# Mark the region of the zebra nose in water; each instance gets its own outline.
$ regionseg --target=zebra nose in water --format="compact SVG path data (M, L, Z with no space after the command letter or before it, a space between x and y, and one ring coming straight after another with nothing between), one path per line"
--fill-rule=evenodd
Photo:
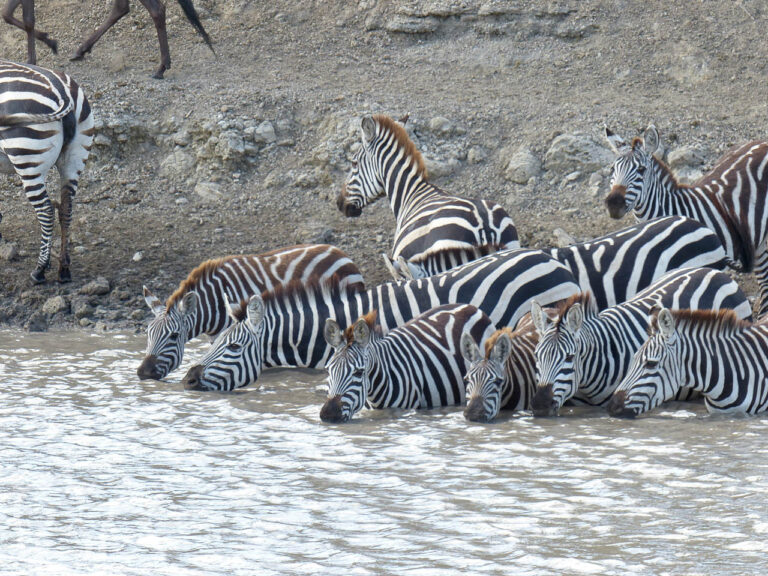
M161 371L157 363L158 359L156 355L147 355L144 359L137 370L137 374L140 380L153 379L161 379L164 375Z
M621 418L635 418L636 414L634 410L626 408L626 390L620 390L613 394L607 405L607 409L610 415Z
M553 384L547 384L542 386L538 386L535 394L532 400L532 409L534 416L539 417L553 416L557 414L559 407L558 403L554 399Z
M465 420L466 419L473 422L489 422L495 416L488 413L485 408L483 400L481 397L472 397L464 411Z
M341 395L337 395L328 399L323 406L320 413L321 421L335 423L344 422L345 420L343 413Z
M183 386L187 390L202 390L204 389L202 385L203 367L200 365L195 365L189 369L182 381Z

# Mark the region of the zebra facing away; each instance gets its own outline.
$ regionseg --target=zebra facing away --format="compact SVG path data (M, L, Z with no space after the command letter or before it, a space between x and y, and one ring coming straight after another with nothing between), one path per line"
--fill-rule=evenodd
M472 334L474 338L483 338L494 330L491 320L481 311L472 305L455 304L437 307L393 330L384 336L376 328L376 314L375 310L357 320L352 326L343 332L335 320L327 319L323 337L335 350L326 367L329 376L328 397L320 412L320 418L327 422L346 422L366 405L376 409L386 408L423 409L460 404L464 402L465 392L462 376L466 370L460 350L460 340L462 333Z
M275 250L257 255L229 256L204 262L194 269L164 304L144 286L144 297L154 316L147 329L147 346L146 355L137 372L140 379L162 379L181 364L186 342L204 333L212 337L232 323L223 299L224 295L232 302L247 301L249 297L295 281L308 284L324 279L338 283L340 287L352 290L364 290L363 278L358 268L343 251L331 245L299 245Z
M396 226L391 257L396 261L401 256L410 262L420 264L432 253L448 248L481 248L487 253L502 249L519 247L518 235L512 220L503 208L483 200L470 200L450 195L428 182L424 160L401 123L383 115L367 116L362 119L362 145L353 162L351 172L337 200L338 209L349 217L359 216L365 206L386 195L396 220ZM445 268L432 268L433 262L429 265L431 274L443 272Z
M572 275L560 264L538 250L510 250L487 256L440 275L409 282L383 284L364 292L344 290L327 283L302 284L293 283L262 295L265 302L264 330L258 346L262 359L258 360L248 354L249 347L241 346L239 353L220 359L225 364L237 363L237 368L228 367L231 379L222 389L235 389L255 383L256 363L262 363L264 367L291 366L322 368L332 351L322 336L326 320L330 317L346 327L372 309L379 310L378 321L384 334L435 307L445 304L465 303L480 308L496 326L514 325L528 310L533 299L554 303L579 291ZM185 387L202 390L221 389L221 383L206 379L208 368L215 366L216 360L212 352L207 358L205 370L191 368L184 380ZM232 326L218 335L223 339ZM249 337L256 338L256 334L248 333Z
M753 141L732 150L719 160L714 168L692 185L678 183L668 166L653 156L659 142L659 136L655 127L649 125L642 139L637 138L630 144L606 128L606 136L611 146L618 156L613 165L610 192L604 201L612 218L620 218L631 210L639 221L673 214L685 216L702 222L717 233L733 266L741 271L748 272L754 270L760 287L760 301L759 316L763 316L768 310L768 198L768 142Z
M80 176L89 155L94 133L94 121L88 101L79 86L67 75L37 67L0 60L0 172L11 174L16 173L21 178L25 194L35 211L41 230L40 249L36 267L30 276L35 284L43 283L50 263L55 214L54 207L46 188L46 176L53 165L57 165L61 183L60 199L58 204L61 239L58 278L60 282L70 282L69 230L72 217L72 203L77 190Z
M634 354L646 339L649 315L652 309L658 306L699 309L733 309L739 318L751 318L751 309L745 296L737 284L726 273L704 268L673 271L627 302L598 313L588 293L574 296L561 305L554 321L537 305L533 305L531 314L540 338L535 351L538 380L538 386L532 402L534 416L548 416L557 414L564 402L571 398L590 405L604 405L625 375ZM690 397L690 390L682 390L679 399Z
M608 404L611 415L631 418L650 410L675 397L681 387L688 387L703 394L707 411L744 413L752 415L768 410L768 324L746 322L731 310L711 311L671 310L663 308L652 315L650 336L634 356L629 370Z

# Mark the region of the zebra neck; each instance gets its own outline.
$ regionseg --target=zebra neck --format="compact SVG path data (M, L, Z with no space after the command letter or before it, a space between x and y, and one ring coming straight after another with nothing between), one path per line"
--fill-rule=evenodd
M369 374L370 387L367 395L368 403L374 408L415 408L419 406L421 391L418 385L416 375L408 373L409 368L403 360L396 357L396 352L393 348L393 343L386 339L381 338L371 343L368 354L371 367Z
M402 217L412 211L414 207L426 198L435 195L437 189L426 181L410 157L403 156L385 173L385 188L394 216L399 223Z
M609 398L614 385L618 384L621 376L625 373L632 356L625 353L627 336L617 317L606 317L601 314L585 317L577 342L580 352L580 360L575 367L578 389L575 396L594 405L601 404Z

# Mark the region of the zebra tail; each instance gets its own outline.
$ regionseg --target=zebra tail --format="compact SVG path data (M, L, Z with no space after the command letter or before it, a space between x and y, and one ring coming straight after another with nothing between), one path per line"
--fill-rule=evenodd
M35 124L41 124L60 120L69 114L73 110L74 104L73 99L66 98L60 109L50 114L30 114L20 113L4 115L0 115L0 126L30 125Z
M200 21L199 16L191 0L177 0L187 18L202 37L206 44L213 53L216 54L209 36Z

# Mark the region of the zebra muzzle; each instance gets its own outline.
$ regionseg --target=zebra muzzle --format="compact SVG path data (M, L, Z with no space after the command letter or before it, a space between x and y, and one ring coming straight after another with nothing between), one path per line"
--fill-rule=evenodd
M626 407L626 397L627 395L625 390L619 390L613 394L606 407L610 415L615 417L632 419L636 417L637 415L635 411Z
M137 369L137 374L140 380L153 379L160 380L164 375L158 365L158 359L156 355L147 355Z
M626 187L622 186L614 186L606 197L604 202L611 218L616 219L620 219L627 213L626 198L625 199L626 191Z
M325 422L336 423L344 422L348 419L344 416L342 401L342 398L339 394L333 397L328 399L327 400L321 409L320 416L321 420Z
M200 365L195 365L189 369L181 382L185 390L206 390L202 383L203 375L203 367Z
M478 396L470 399L464 411L465 420L466 419L473 422L489 422L495 417L486 411L483 399Z
M553 384L547 384L542 386L538 386L531 404L534 417L540 417L557 416L559 409L559 404L554 398Z

